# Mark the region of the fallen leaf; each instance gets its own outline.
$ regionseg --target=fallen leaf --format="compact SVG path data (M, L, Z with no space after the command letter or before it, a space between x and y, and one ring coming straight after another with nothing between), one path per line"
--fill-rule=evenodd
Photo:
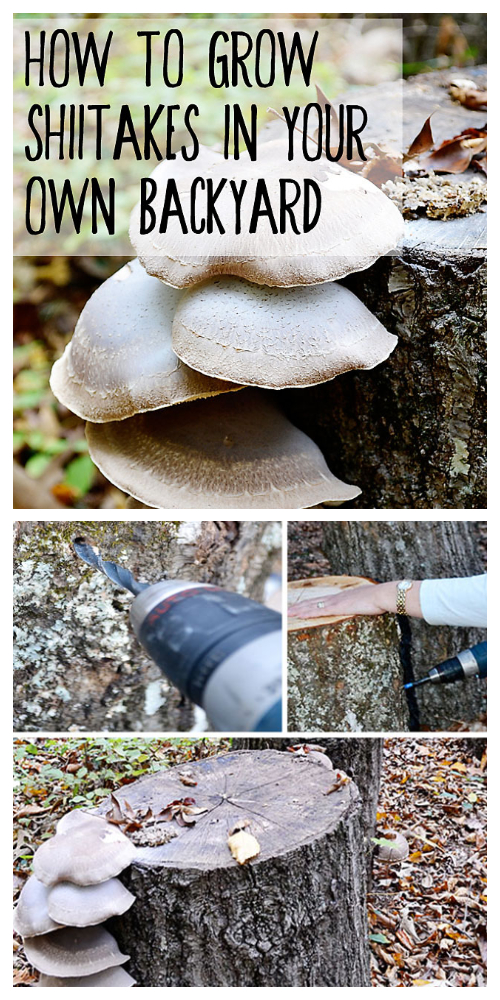
M16 819L27 817L33 815L45 813L50 809L42 807L38 805L34 804L35 805L29 805L21 809L14 814Z
M432 115L432 113L426 120L420 131L411 144L407 152L403 158L404 162L421 154L427 152L434 145L434 141L430 122Z

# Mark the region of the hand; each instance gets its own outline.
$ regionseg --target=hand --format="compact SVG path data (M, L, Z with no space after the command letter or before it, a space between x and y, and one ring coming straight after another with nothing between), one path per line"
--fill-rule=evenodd
M370 616L383 614L387 609L381 605L379 585L368 584L361 586L348 588L339 593L311 600L301 601L288 608L288 617L293 618L299 618L303 619L324 617L332 615L345 615L349 616L364 615ZM324 607L318 608L318 600L322 603Z
M288 617L293 618L319 618L329 616L375 616L387 613L396 613L397 586L398 581L391 581L379 584L370 584L348 588L339 593L312 600L298 602L288 609ZM422 614L420 603L420 581L414 581L413 586L407 593L406 602L406 611L409 616L421 618ZM319 599L325 606L321 608L317 608Z

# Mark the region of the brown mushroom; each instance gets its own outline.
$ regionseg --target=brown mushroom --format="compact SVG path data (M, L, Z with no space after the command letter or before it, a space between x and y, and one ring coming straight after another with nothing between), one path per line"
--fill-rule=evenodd
M24 939L24 949L29 962L39 971L47 975L60 977L85 976L125 963L131 956L122 954L114 937L103 926L78 929L66 928L38 937Z
M47 908L50 916L60 924L75 927L84 927L102 923L114 916L120 915L128 910L136 899L117 878L112 878L101 883L90 885L78 885L68 882L59 882L48 890Z
M100 286L87 302L78 320L73 337L62 356L53 366L50 382L53 393L63 404L82 418L98 422L123 419L138 413L232 390L239 388L202 375L183 364L172 350L171 341L172 321L180 294L148 274L136 259L123 267Z
M64 978L52 976L41 975L37 987L101 987L105 988L116 987L132 987L137 983L122 967L118 966L87 976Z
M409 846L407 840L403 835L396 831L391 830L387 831L383 830L377 835L377 839L383 839L386 843L376 845L376 854L379 859L390 863L401 861L407 858L409 853Z
M87 435L91 457L106 477L117 486L137 499L153 507L174 508L289 508L306 507L326 500L338 505L357 496L361 490L341 482L330 472L320 451L314 442L289 422L276 406L270 394L253 388L240 393L223 395L209 402L199 401L177 408L139 415L127 421L87 425Z
M327 381L342 373L359 368L370 369L385 360L398 342L352 292L335 282L310 287L270 288L230 276L223 276L186 290L181 297L173 320L172 343L177 355L187 364L206 375L251 385L277 389L296 386L309 386Z
M46 885L50 886L62 881L66 881L85 886L103 882L117 875L132 862L136 849L130 840L115 826L106 822L100 824L92 817L86 821L78 824L66 832L58 833L39 848L33 857L33 869L37 878Z
M48 888L33 875L27 880L20 894L17 906L14 912L14 931L24 937L36 937L60 928L64 921L56 921L50 917L48 910Z
M180 159L160 163L151 175L158 188L152 202L156 217L155 227L148 235L140 232L141 205L137 205L131 215L130 238L139 258L149 273L176 287L186 287L218 274L233 274L260 284L286 287L321 283L338 279L351 272L363 270L396 246L403 234L403 220L396 206L368 180L322 158L310 163L300 156L288 163L288 142L278 139L260 144L257 160L252 162L247 151L229 164L222 154L203 148L197 159L188 163ZM284 232L273 232L268 219L259 219L255 234L250 234L249 228L258 182L265 182L270 204L279 212L283 178L300 188L309 178L319 185L322 205L319 221L309 230L296 218L296 234L289 223ZM211 181L215 189L226 178L226 182L217 200L217 213L224 230L194 234L187 225L184 233L179 217L169 218L165 233L161 233L158 221L162 214L168 181L175 182L181 202L189 209L193 180L198 176ZM228 178L240 186L246 180L241 202L241 232L235 232L235 199Z

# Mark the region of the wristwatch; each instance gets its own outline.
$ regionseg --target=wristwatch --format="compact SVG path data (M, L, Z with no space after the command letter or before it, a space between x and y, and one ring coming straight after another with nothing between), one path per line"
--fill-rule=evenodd
M396 613L399 615L407 615L406 606L406 597L407 591L411 589L413 585L413 581L404 579L397 584Z

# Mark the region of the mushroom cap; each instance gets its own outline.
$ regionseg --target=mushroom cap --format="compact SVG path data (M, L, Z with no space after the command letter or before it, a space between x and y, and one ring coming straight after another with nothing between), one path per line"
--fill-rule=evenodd
M50 886L62 881L66 881L85 886L103 882L117 875L132 863L136 850L130 840L115 826L106 822L98 823L94 817L62 833L58 833L39 848L33 857L33 870L38 879L46 885Z
M360 368L369 369L386 360L398 341L348 288L333 282L315 286L286 289L265 287L230 276L223 276L186 290L181 297L173 321L172 344L179 357L192 367L205 374L247 384L276 389L322 383L350 370Z
M37 987L112 987L131 987L137 983L121 966L117 966L92 975L67 978L48 976L41 974Z
M89 813L82 808L78 809L74 809L67 813L57 822L56 829L56 833L65 833L90 820L94 820L98 823L102 823L103 817Z
M175 287L186 287L218 274L233 274L260 284L286 287L327 282L366 268L382 255L394 249L403 234L403 219L395 205L369 181L323 158L314 162L307 161L300 155L287 162L288 142L280 138L260 144L256 161L252 162L247 152L229 163L221 153L202 148L197 159L188 163L180 159L160 162L151 175L158 187L152 205L156 208L157 226L150 234L140 234L140 203L131 214L130 239L145 269ZM284 178L294 180L300 184L308 177L320 185L322 203L319 221L309 232L302 232L300 211L297 216L297 232L273 233L267 219L259 219L255 234L248 233L258 179L264 179L279 228L280 182ZM160 234L158 220L161 216L168 180L175 179L181 203L189 216L190 186L197 175L212 180L215 189L225 177L226 184L216 202L217 213L226 232L200 233L183 233L177 217L169 218L166 233ZM235 235L234 200L228 179L248 182L241 201L241 232Z
M191 370L177 358L171 346L172 321L180 294L148 274L135 259L105 281L88 300L78 320L72 340L53 367L50 382L53 393L63 404L82 418L98 422L123 419L138 413L232 390L239 388L209 378Z
M79 929L64 928L43 936L24 939L24 949L29 962L39 971L47 975L65 977L90 975L127 962L130 956L122 954L114 937L102 926Z
M256 389L247 389L240 393L223 395L207 403L199 401L174 409L136 416L128 421L103 424L87 424L87 436L92 459L107 478L121 489L152 507L171 508L297 508L319 503L326 499L339 504L359 495L360 489L341 482L329 470L319 449L313 441L292 425L271 400L271 395Z
M94 885L78 885L68 882L61 882L48 889L48 911L50 916L60 924L75 927L84 927L102 923L114 916L120 915L128 910L134 902L136 897L116 878L112 878Z
M393 830L385 831L383 830L377 834L378 839L391 839L391 845L387 844L382 844L376 845L377 849L376 853L378 858L385 861L392 862L401 861L408 857L409 851L409 846L405 837L400 833Z
M14 914L13 926L16 933L24 937L35 937L59 929L64 922L55 920L50 917L48 910L48 888L33 875L28 878L21 892Z

